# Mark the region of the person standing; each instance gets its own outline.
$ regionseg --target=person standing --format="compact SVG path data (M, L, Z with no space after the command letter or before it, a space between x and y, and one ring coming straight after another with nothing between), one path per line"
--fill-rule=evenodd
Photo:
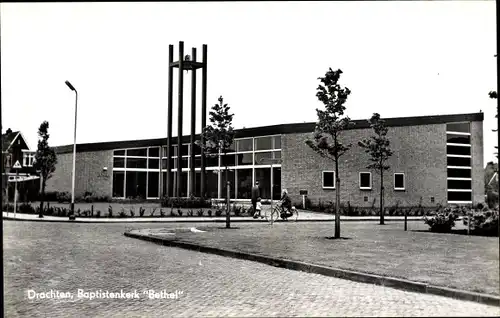
M259 183L257 180L255 183L255 186L252 187L251 194L251 201L253 209L254 214L256 213L256 209L257 201L260 196L260 192Z

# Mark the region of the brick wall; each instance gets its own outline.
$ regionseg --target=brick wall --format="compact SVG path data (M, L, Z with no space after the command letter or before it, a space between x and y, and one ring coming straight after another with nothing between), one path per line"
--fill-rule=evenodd
M483 122L471 122L471 143L472 165L472 197L473 203L485 203L484 175L483 148Z
M388 127L388 133L394 153L389 162L391 169L384 174L385 202L387 206L394 205L399 201L399 206L414 206L419 204L421 197L423 206L434 206L439 203L446 204L447 200L446 124L441 124L431 125L408 126L402 127ZM299 190L304 189L308 190L310 200L316 203L320 200L335 201L335 190L322 189L322 170L334 170L334 162L321 157L305 144L306 139L313 134L292 134L283 136L282 188L286 188L295 202L300 202ZM359 172L370 172L366 167L369 163L369 155L365 153L363 149L357 145L358 141L372 135L372 129L356 129L343 132L341 139L352 143L352 148L340 158L339 171L341 183L341 202L349 202L354 206L370 207L375 199L375 206L379 206L380 188L380 176L372 169L372 190L359 190ZM405 191L394 191L394 174L397 172L405 173ZM482 159L474 162L474 169L475 179L482 180ZM480 136L478 133L475 140L478 153L482 153ZM482 123L473 124L475 134ZM475 200L479 200L480 195L476 195ZM368 202L364 201L364 196L368 197ZM431 204L431 197L436 201Z
M76 158L75 196L82 196L86 191L91 192L96 195L106 195L111 196L112 192L112 150L105 151L89 152L77 152ZM57 154L58 162L56 166L56 170L52 178L47 181L46 191L64 191L71 192L72 170L72 161L73 157L72 153L66 153L62 154ZM103 171L103 167L107 167L107 171Z

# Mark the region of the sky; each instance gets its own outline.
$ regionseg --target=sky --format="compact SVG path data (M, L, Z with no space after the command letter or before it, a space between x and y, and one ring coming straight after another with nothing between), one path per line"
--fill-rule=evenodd
M195 46L201 61L203 43L208 45L208 79L207 108L213 106L221 95L234 113L233 126L237 128L316 121L316 108L323 107L315 96L319 78L330 68L343 70L340 83L352 91L346 104L346 114L352 119L368 119L376 111L384 118L484 112L484 164L495 159L494 147L497 143L495 111L497 102L488 97L488 92L497 88L496 31L495 1L415 1L333 2L247 2L53 3L0 3L2 133L8 128L22 131L31 149L36 149L38 127L43 120L49 121L50 146L73 144L75 94L64 83L68 79L78 91L77 143L163 138L167 135L168 45L174 44L174 60L178 59L178 41L184 41L185 55ZM184 134L190 134L190 73L184 73ZM201 90L201 71L197 71L198 109L196 133L200 132ZM174 113L173 136L177 135L177 69L174 73Z

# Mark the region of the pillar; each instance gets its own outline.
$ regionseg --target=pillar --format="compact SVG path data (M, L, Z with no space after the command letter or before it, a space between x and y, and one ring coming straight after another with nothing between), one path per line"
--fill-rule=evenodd
M173 45L169 45L169 57L168 80L168 111L167 134L167 159L166 190L166 196L171 197L173 193L171 169L172 169L172 125L173 91L173 66L171 66L173 59ZM160 164L162 164L162 160L161 158ZM162 156L162 149L160 153Z
M178 74L179 72L178 81L178 123L177 146L177 182L175 196L178 197L180 196L180 192L182 169L182 157L181 153L182 143L182 135L183 113L183 83L184 49L184 45L183 41L179 41L179 67Z
M203 65L202 70L202 104L201 121L201 125L202 133L206 125L206 108L207 80L207 45L204 43L202 53L202 61ZM206 197L206 171L205 166L206 162L205 157L204 150L202 147L201 152L201 178L200 193L202 197ZM204 144L204 139L202 134L201 137L201 143Z
M191 148L190 155L190 180L189 193L196 196L195 173L195 153L194 149L195 145L195 137L196 115L196 69L192 68L191 99L191 129L190 150ZM191 60L196 62L196 48L192 48L192 55Z

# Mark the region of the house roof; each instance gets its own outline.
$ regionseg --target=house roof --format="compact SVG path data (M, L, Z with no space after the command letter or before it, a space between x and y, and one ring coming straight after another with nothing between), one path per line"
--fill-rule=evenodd
M484 113L471 113L469 114L437 115L427 116L407 117L383 118L387 127L413 126L420 125L442 124L452 122L484 121ZM253 137L278 134L307 133L314 131L316 123L312 122L309 123L296 123L239 129L235 130L235 138ZM81 152L108 150L127 148L135 148L153 146L164 146L167 142L167 138L158 138L156 139L150 139L106 142L77 144L76 151ZM348 129L365 129L371 127L367 119L361 120L354 120L354 126ZM62 146L54 147L55 152L59 154L64 153L68 153L73 151L73 145L66 145ZM182 143L189 143L191 135L186 135L182 137ZM177 137L172 137L172 144L177 144ZM194 139L199 139L200 135L196 134Z
M11 132L3 134L2 135L2 151L8 151L11 146L16 138L20 133L20 131L14 131L16 132Z

